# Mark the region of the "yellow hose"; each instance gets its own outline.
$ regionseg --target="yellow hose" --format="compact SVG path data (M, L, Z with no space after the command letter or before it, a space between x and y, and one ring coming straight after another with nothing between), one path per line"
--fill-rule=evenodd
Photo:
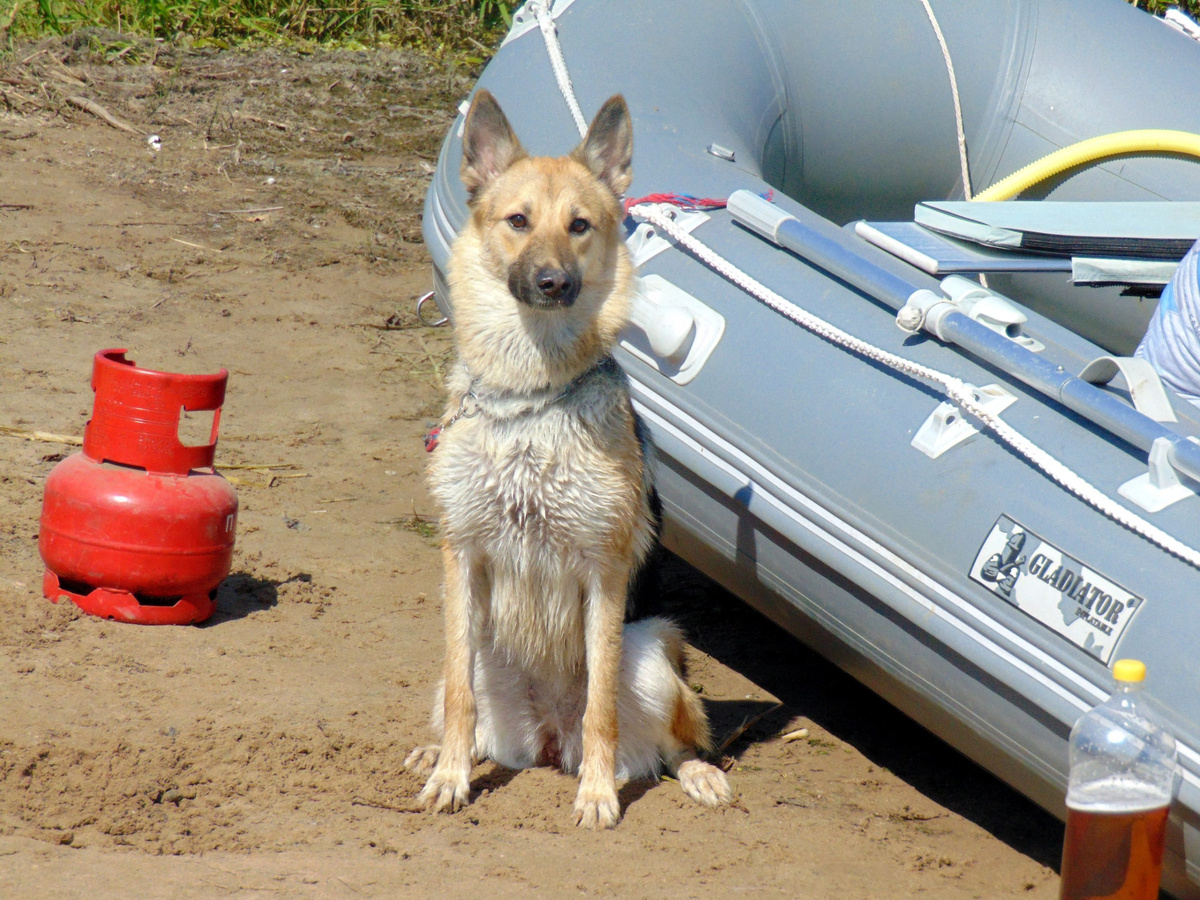
M974 197L975 201L996 201L1010 199L1030 187L1064 170L1122 154L1159 152L1186 155L1200 158L1200 135L1187 132L1157 129L1118 132L1091 138L1058 150L1008 176Z

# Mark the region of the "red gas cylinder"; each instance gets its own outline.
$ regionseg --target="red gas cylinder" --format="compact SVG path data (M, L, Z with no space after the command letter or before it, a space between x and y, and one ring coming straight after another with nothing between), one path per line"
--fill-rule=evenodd
M179 375L138 368L121 349L99 351L94 358L92 385L95 395L92 419L86 424L82 451L63 460L50 473L45 488L38 549L45 564L44 593L54 603L67 597L88 614L141 624L186 624L204 621L214 612L216 588L231 570L238 502L232 486L212 468L228 373L224 368L214 375ZM210 443L186 447L178 437L182 411L214 411Z

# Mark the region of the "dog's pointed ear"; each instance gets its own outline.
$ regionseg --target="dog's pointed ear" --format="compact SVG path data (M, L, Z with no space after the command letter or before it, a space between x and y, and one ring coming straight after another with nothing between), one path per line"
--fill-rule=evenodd
M463 154L460 176L471 197L526 154L494 96L485 89L479 89L475 95L465 120L462 144Z
M633 132L630 114L623 96L616 95L608 99L594 118L583 141L572 154L608 186L619 199L627 189L632 181L632 154Z

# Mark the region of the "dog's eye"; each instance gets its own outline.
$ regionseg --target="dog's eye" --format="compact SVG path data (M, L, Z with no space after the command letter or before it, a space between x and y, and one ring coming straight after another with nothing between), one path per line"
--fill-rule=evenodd
M585 218L576 218L571 223L568 230L573 234L582 234L589 230L590 224Z
M512 227L519 230L524 229L527 225L527 219L525 215L518 213L516 213L507 217L507 220Z

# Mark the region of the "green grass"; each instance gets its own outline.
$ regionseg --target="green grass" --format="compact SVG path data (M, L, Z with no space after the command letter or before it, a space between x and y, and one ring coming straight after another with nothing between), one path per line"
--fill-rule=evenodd
M429 540L435 540L439 534L437 522L431 517L414 511L411 515L403 516L383 523L394 525L402 530L409 531Z
M14 38L27 39L72 32L84 28L98 28L125 34L170 40L186 36L195 44L225 46L248 43L300 41L329 44L417 46L428 50L489 55L500 33L506 28L520 0L0 0L0 41L9 46ZM1200 17L1200 0L1127 0L1139 7L1158 14L1177 4L1194 17Z
M1195 19L1200 18L1200 0L1129 0L1133 5L1159 15L1173 7L1178 7Z
M86 27L139 36L172 40L187 36L194 44L224 46L251 43L300 41L326 44L407 45L452 52L488 51L501 31L508 25L518 0L0 0L0 36L6 42L72 32Z

